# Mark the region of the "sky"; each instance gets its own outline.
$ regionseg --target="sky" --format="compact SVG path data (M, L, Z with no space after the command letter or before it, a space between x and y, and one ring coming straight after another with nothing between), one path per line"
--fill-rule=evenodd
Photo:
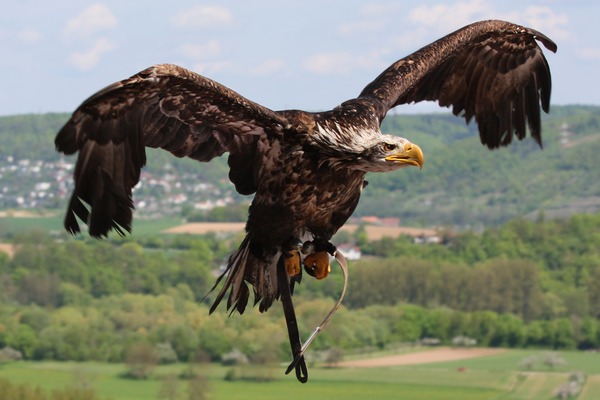
M600 2L569 0L517 1L455 0L412 1L396 0L324 0L284 1L280 0L216 1L36 0L2 1L0 20L0 115L72 111L85 99L108 84L128 77L154 64L173 63L194 70L231 88L249 99L275 110L294 108L315 111L329 109L355 96L387 66L423 46L469 23L484 19L503 19L539 30L558 43L558 54L546 52L553 76L552 104L581 104L600 105L600 37L597 33ZM399 112L427 112L439 110L435 104L398 107Z

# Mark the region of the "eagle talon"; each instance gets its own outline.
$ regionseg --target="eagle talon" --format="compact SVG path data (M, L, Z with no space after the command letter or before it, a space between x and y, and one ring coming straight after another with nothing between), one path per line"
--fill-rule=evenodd
M331 270L329 262L329 253L326 251L320 251L307 255L304 260L305 269L308 274L320 280L326 278Z
M284 262L287 273L291 278L297 275L301 272L301 264L300 255L298 250L291 250L284 254Z

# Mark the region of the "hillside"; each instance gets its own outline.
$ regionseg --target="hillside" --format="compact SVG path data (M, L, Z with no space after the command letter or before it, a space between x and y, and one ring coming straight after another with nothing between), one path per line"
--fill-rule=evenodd
M383 131L408 137L424 149L426 161L423 170L409 169L387 174L369 174L369 183L355 215L399 216L403 224L416 226L447 225L475 227L498 224L517 216L535 216L542 212L548 217L564 216L580 212L594 212L600 208L600 185L596 157L600 149L600 107L582 106L553 107L550 115L544 117L544 151L540 150L531 140L516 143L507 149L491 152L480 146L475 125L465 126L463 121L449 114L391 115L383 123ZM0 118L0 180L0 208L63 208L70 183L68 177L71 173L73 158L62 158L54 152L53 137L68 117L68 113L67 114L26 115ZM167 152L150 150L148 167L144 171L142 184L135 192L139 212L148 215L162 215L168 211L175 214L187 209L243 202L250 200L236 194L227 178L227 165L224 157L202 166L192 160L172 158Z
M359 209L359 213L370 214L383 209L390 211L407 222L428 225L442 224L455 225L498 224L516 216L535 215L542 211L548 216L563 216L578 212L593 212L600 207L600 185L597 156L600 146L600 141L582 142L582 138L597 138L600 134L600 107L554 107L550 115L543 119L543 151L531 140L515 143L506 149L490 152L480 145L474 126L464 128L459 119L448 116L427 116L397 117L388 121L384 128L410 138L421 144L426 156L426 162L422 171L410 169L394 174L370 175L371 185ZM565 128L570 134L567 145L580 143L580 145L564 146L561 142Z

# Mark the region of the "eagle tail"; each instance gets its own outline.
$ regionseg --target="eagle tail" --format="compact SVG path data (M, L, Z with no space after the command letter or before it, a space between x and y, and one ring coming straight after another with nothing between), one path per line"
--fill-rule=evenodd
M250 292L247 283L253 286L255 305L260 302L259 309L262 312L266 311L279 296L279 292L276 273L277 261L280 256L280 252L270 257L258 257L251 251L252 245L251 239L247 235L237 251L230 256L225 270L216 281L210 292L216 288L224 278L223 285L217 294L209 312L213 313L227 294L229 293L227 301L227 310L232 313L237 310L241 315L245 311L249 298Z

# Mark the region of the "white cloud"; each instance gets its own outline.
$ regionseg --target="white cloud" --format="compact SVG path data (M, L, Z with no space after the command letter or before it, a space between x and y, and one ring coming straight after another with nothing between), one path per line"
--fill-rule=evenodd
M360 20L358 21L348 22L343 24L338 27L338 30L342 35L351 36L359 34L370 33L382 32L385 28L385 24L380 20Z
M117 20L107 5L97 3L91 5L82 11L83 12L68 21L63 31L66 36L70 37L89 36L94 33L106 29L117 27Z
M257 76L265 76L270 75L281 70L286 66L286 62L280 59L271 59L263 62L255 66L249 70L249 74Z
M421 5L414 8L408 13L408 21L416 25L416 29L426 29L428 33L444 34L476 21L486 19L501 19L513 22L533 28L559 39L567 38L568 33L565 27L569 21L565 13L557 13L547 6L532 6L524 7L518 11L503 11L496 8L493 2L482 0L464 0L453 3L439 3L432 5Z
M380 50L358 56L345 52L318 53L311 56L303 63L303 67L310 72L323 75L345 73L360 69L364 69L381 68L386 65L381 60L381 56L387 52L387 50Z
M320 53L310 56L303 64L308 71L318 74L330 74L340 72L345 72L349 71L349 64L351 61L351 56L349 53L341 52L334 52L332 53Z
M418 25L432 30L437 33L442 32L446 33L480 19L489 18L494 14L493 8L485 1L481 0L468 0L450 4L444 4L440 3L431 6L423 5L413 8L410 12L408 16L409 21Z
M171 19L172 24L177 28L185 28L202 29L220 27L232 23L233 17L229 9L220 6L210 5L199 5L174 15Z
M17 36L18 38L22 43L31 44L38 42L42 37L41 33L35 30L31 29L25 29L18 32Z
M105 38L100 38L94 42L92 46L88 50L71 54L68 59L68 62L77 68L83 70L88 70L94 67L105 53L112 51L115 47L115 45Z
M600 60L600 48L596 47L588 47L580 50L580 55L583 59L590 60Z
M214 61L216 62L196 63L193 68L193 69L199 73L208 76L226 71L232 70L232 64L227 61Z
M567 15L563 14L557 14L548 7L536 6L531 6L526 8L523 14L524 19L529 26L539 30L555 40L565 40L570 36L566 26L568 25L569 19Z
M360 14L367 16L373 16L380 19L381 17L386 15L395 14L399 12L404 13L407 5L403 2L391 2L389 3L368 3L363 5L360 10Z
M221 46L219 42L215 40L211 40L207 42L202 44L182 44L179 48L180 53L189 58L194 59L210 58L215 56L219 54L221 50Z
M405 32L394 38L394 42L400 49L414 49L416 45L420 46L473 22L486 19L499 19L509 21L539 30L555 40L563 40L569 35L567 30L568 18L566 14L557 12L546 6L536 6L522 7L518 12L497 8L497 3L485 0L462 0L451 3L438 3L430 5L419 5L410 10L407 15L407 28Z

